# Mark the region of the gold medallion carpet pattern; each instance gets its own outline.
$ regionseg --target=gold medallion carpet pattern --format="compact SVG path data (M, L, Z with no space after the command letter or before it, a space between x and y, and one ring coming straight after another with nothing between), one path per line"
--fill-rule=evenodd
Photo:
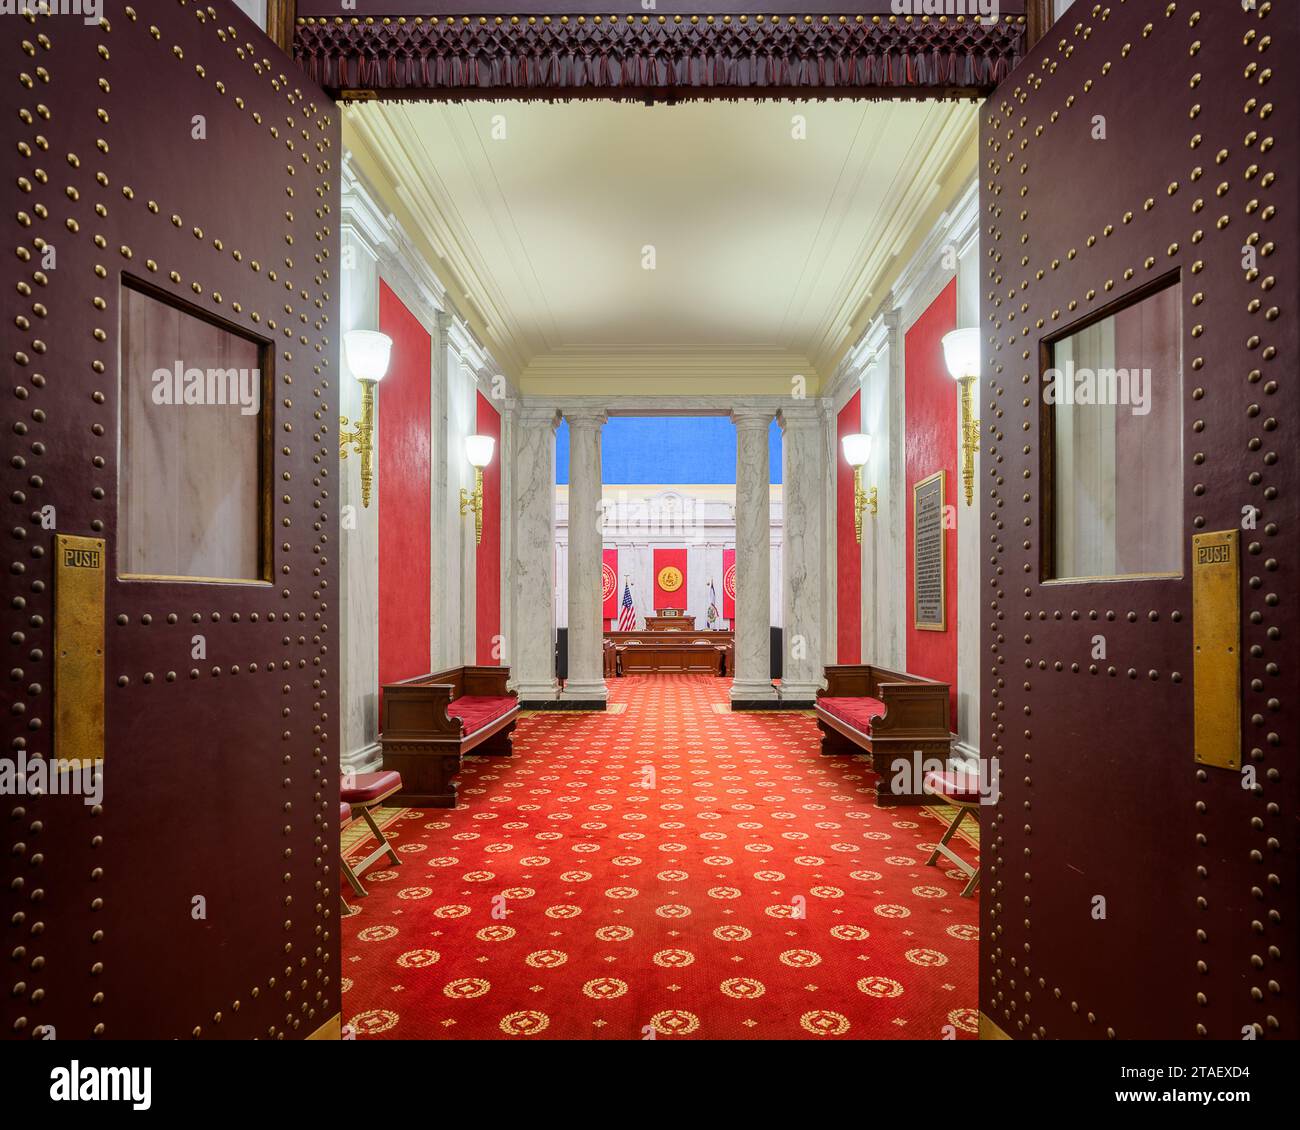
M923 866L946 823L936 808L876 808L874 776L859 756L822 757L815 719L805 712L716 713L727 700L727 679L658 675L611 680L611 696L622 713L537 712L520 719L512 758L468 759L456 810L389 810L387 832L403 862L366 873L367 897L348 899L357 912L343 920L343 1018L346 1034L363 1039L967 1039L977 1035L978 900L958 897L965 880L959 871ZM966 837L965 855L977 859L973 837Z

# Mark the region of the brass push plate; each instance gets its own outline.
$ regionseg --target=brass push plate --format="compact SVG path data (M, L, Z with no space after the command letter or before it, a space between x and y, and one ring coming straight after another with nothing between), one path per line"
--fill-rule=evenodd
M105 626L106 548L104 539L56 535L56 561L54 607L54 757L81 766L103 759L105 738Z
M1194 666L1193 691L1195 760L1198 764L1234 770L1241 769L1240 530L1195 534L1192 540L1192 587Z

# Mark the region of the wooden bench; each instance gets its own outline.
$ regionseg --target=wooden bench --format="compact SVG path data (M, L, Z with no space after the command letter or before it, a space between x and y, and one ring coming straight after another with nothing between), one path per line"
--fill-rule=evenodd
M480 755L507 756L512 752L512 734L519 711L517 695L507 689L510 668L494 666L463 666L382 687L381 742L384 769L399 771L404 785L395 802L412 807L453 808L456 802L454 779L460 770L462 757L471 751Z
M912 767L919 752L921 761L937 759L946 765L951 754L950 689L948 684L870 665L838 665L825 667L826 688L818 692L814 708L822 735L822 754L831 755L846 753L846 743L871 754L873 771L879 775L878 804L882 806L925 803L927 799L921 778L914 781L906 792L892 792L895 760L902 760Z

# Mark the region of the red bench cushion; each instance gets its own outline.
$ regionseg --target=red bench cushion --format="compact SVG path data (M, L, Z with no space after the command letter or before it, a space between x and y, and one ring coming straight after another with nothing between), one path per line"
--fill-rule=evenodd
M959 804L974 804L980 801L979 779L978 775L959 770L949 770L942 772L930 772L925 775L924 782L925 792L939 794Z
M393 790L401 787L401 776L397 771L388 770L378 772L358 774L353 778L352 787L341 788L341 800L350 804L362 804L376 800Z
M817 704L830 714L848 723L862 733L869 733L872 721L876 718L884 716L886 712L885 704L879 699L865 697L833 698L824 697L817 700Z
M467 736L501 717L517 706L517 699L511 696L463 696L452 701L447 708L448 717L460 717Z

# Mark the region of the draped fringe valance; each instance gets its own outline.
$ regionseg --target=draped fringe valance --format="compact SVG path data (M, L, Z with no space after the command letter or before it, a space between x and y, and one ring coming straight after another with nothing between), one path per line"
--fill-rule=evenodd
M815 20L791 24L786 20L676 23L576 20L529 23L472 19L467 23L448 20L365 25L321 20L301 21L296 28L295 57L315 81L332 92L351 89L448 95L482 93L553 96L670 89L752 93L764 88L848 93L861 88L893 88L897 90L989 90L1010 73L1023 51L1024 24L1003 22L991 27L972 22L896 25Z

